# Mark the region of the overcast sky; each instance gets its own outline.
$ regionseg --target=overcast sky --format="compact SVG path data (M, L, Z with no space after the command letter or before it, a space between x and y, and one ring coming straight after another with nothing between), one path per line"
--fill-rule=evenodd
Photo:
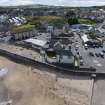
M35 4L42 4L51 5L55 5L70 6L92 6L101 5L105 5L105 0L0 0L0 5L2 6L6 6L10 5L8 6L15 5L20 5Z

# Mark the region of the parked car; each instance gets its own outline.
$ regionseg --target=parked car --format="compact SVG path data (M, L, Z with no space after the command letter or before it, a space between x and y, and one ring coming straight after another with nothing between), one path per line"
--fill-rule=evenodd
M102 50L103 53L105 53L105 50Z
M90 57L91 56L94 56L94 53L93 52L89 52Z
M103 48L103 45L100 45L101 48Z
M105 29L105 25L103 25L102 28Z
M104 58L104 54L105 53L101 52L99 53L102 58Z
M91 46L94 48L96 48L96 45L94 44Z
M99 53L95 53L95 54L98 58L100 55Z
M94 46L97 48L99 48L99 45L97 44Z
M75 48L77 48L78 50L79 46L78 43L77 45L76 43Z
M88 48L88 45L86 44L85 43L84 47L87 51Z

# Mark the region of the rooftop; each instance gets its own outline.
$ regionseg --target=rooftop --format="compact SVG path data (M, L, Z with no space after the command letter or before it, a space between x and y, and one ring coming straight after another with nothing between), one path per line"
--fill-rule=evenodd
M46 41L33 38L31 38L24 41L38 46L42 47L48 42Z

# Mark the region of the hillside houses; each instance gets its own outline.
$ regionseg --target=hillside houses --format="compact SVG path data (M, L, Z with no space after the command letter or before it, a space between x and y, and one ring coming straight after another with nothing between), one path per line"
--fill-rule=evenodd
M78 13L78 16L81 18L88 18L92 20L95 20L100 21L104 19L105 17L105 11L103 9L99 9L97 10L83 10Z
M27 22L25 18L23 17L11 17L13 18L9 18L9 22L12 24L16 25L17 26L21 25Z

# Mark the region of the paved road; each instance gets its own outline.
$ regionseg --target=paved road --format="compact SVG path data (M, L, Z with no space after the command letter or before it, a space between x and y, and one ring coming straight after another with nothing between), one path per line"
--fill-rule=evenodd
M101 27L105 25L105 19L103 23L102 23L98 26L98 30L102 33L105 33L105 29L104 29Z
M7 87L0 81L0 100L0 105L7 105L5 104L1 104L2 103L7 102L9 100L8 97L9 99L8 95L9 95Z
M94 87L93 96L92 101L92 105L105 105L105 80L99 80L95 82Z

